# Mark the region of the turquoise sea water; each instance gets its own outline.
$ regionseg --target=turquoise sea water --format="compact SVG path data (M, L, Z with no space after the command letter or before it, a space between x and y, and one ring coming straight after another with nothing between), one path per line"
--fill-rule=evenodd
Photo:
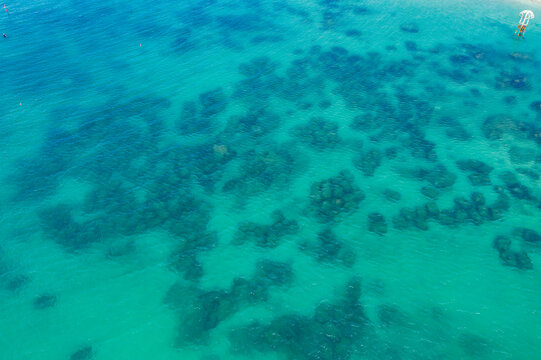
M512 39L522 4L496 1L291 1L279 0L150 2L117 0L108 2L42 1L6 3L10 14L0 15L0 60L1 206L0 221L0 359L8 359L492 359L541 359L541 30L535 19L528 28L525 41Z

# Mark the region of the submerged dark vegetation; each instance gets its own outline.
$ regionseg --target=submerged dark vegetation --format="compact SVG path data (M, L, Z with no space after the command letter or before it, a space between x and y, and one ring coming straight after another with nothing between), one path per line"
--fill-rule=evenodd
M216 328L244 307L265 303L275 289L286 289L295 282L294 259L284 262L263 255L250 276L235 278L228 289L204 290L199 284L206 271L201 255L228 241L234 246L254 246L264 254L288 242L296 242L299 251L323 265L333 263L350 269L360 257L347 240L336 234L336 227L365 206L367 186L380 175L382 166L399 169L394 176L420 183L417 202L405 204L398 188L383 190L380 201L395 203L394 214L382 213L380 208L369 209L364 230L384 237L400 231L426 232L432 226L478 226L503 220L511 207L522 202L541 209L541 197L526 183L541 176L541 125L541 100L529 104L527 119L514 118L511 108L520 105L505 90L533 91L529 73L535 71L533 54L506 53L482 44L456 43L427 48L411 40L404 44L410 53L402 59L387 59L385 53L351 51L339 45L322 47L316 44L295 51L295 60L287 64L265 56L246 60L238 69L241 79L231 87L214 87L185 101L172 128L163 117L172 107L168 99L150 94L82 112L90 115L74 118L75 126L53 126L35 154L21 161L10 178L17 190L15 201L44 202L37 214L44 236L73 254L83 254L87 249L99 244L107 257L115 261L139 249L135 235L159 230L169 233L174 242L169 259L171 268L179 278L163 298L179 319L177 347L206 343ZM364 312L361 278L353 274L336 298L319 303L310 314L277 314L271 321L258 320L230 331L231 352L246 354L277 352L294 359L347 359L356 354L374 353L382 358L400 358L393 344L378 342L377 327L385 331L426 332L423 324L412 324L407 315L392 304L381 303L376 319ZM443 130L450 141L467 142L474 136L459 120L435 112L431 99L451 97L453 85L478 82L501 91L501 101L510 108L509 114L489 114L478 131L485 140L495 144L517 139L538 150L536 155L515 145L510 148L511 167L501 171L477 159L458 159L452 168L440 160L441 149L427 137L426 126L432 125ZM307 158L347 147L356 153L348 167L338 167L332 176L315 180L305 195L302 214L291 213L279 205L269 211L266 223L247 219L239 223L232 239L222 239L209 225L215 211L209 197L217 194L238 200L239 206L268 191L286 191L302 174ZM234 52L264 43L281 43L282 36L265 36L269 29L281 29L262 13L263 3L250 0L245 15L215 16L210 10L213 0L191 4L182 16L186 26L171 43L171 52L184 57L199 46L193 29L217 28ZM526 271L538 265L529 256L541 246L541 235L534 229L517 227L493 240L494 259L510 270ZM341 5L341 1L320 1L321 11L317 16L287 3L280 10L301 21L309 21L326 31L342 32L351 39L363 36L361 30L340 27L345 12L370 17L371 9L361 6ZM47 202L67 176L92 186L81 204ZM324 92L336 94L354 114L347 126L360 136L356 142L341 135L343 124L328 115L310 116L334 105ZM424 94L409 93L407 82L416 82L415 71L422 68L447 79L449 83L424 86ZM15 274L1 265L1 286L14 292L31 280L26 274ZM33 307L41 312L62 304L60 294L36 294ZM474 334L463 333L458 344L467 353L488 351ZM289 140L276 140L275 136L290 117L306 118L288 131ZM313 240L297 236L307 219L321 226ZM422 26L413 22L397 25L398 30L411 35L424 31ZM472 86L463 101L474 108L483 91ZM71 355L71 359L91 359L94 349L86 344ZM287 102L291 108L278 114L268 104L275 101ZM409 167L398 158L417 158L424 166ZM472 185L468 193L455 192L457 180ZM59 109L52 118L70 117L73 109ZM399 83L386 92L376 85L383 82ZM179 142L167 140L165 134L174 130ZM452 206L439 200L448 194L453 200ZM439 311L435 308L431 321L438 322ZM184 142L184 138L196 136L196 141Z

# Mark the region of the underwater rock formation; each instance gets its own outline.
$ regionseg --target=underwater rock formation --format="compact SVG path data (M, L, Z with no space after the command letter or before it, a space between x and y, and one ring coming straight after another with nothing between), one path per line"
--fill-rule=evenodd
M350 127L355 130L360 131L366 132L374 130L380 128L382 125L381 120L374 115L370 113L364 113L363 115L359 115L354 117Z
M378 307L377 315L379 320L383 326L403 326L407 324L408 320L406 316L401 312L399 308L394 305L388 304L383 304Z
M194 196L190 189L190 173L171 169L168 162L174 162L178 159L172 152L164 158L156 157L162 161L161 166L143 167L137 174L145 190L144 200L140 200L134 195L133 184L124 181L106 182L97 185L87 193L82 208L85 220L74 220L75 210L72 206L60 204L42 210L39 215L43 225L44 233L70 251L77 251L88 247L97 242L105 243L108 255L121 254L132 249L134 244L129 241L122 244L117 240L118 235L128 236L142 233L157 228L162 228L175 235L182 236L192 233L198 234L204 231L210 216L210 205L203 199ZM153 174L150 178L146 172Z
M435 150L435 145L433 142L426 140L424 132L420 130L418 126L412 126L407 130L408 137L402 141L403 146L408 147L413 157L424 159L431 161L437 161L437 156Z
M387 224L384 216L380 213L371 213L368 217L368 229L370 232L374 232L380 235L386 234L387 230Z
M527 245L541 246L541 235L537 232L534 230L527 228L519 227L514 229L513 233L521 238Z
M441 192L436 187L432 186L423 186L421 189L421 193L425 196L431 199L435 199L439 196Z
M471 56L459 54L455 54L450 56L449 59L454 65L460 65L458 66L466 65L470 65L473 61L474 60Z
M446 129L445 133L449 138L461 141L468 141L472 139L472 137L466 130L462 125L458 124L457 125Z
M259 194L270 189L273 186L280 187L288 184L292 177L292 174L297 166L298 158L290 147L282 146L269 146L262 150L250 150L244 154L245 161L240 165L240 175L225 182L222 190L226 192L231 192L243 199L248 196Z
M31 280L28 276L19 274L18 274L11 276L6 279L7 280L5 284L3 284L4 288L9 291L16 291L22 288L30 282ZM0 273L1 275L1 270Z
M277 68L279 64L268 57L258 57L253 59L249 62L241 64L238 69L240 74L248 78L260 78L274 73Z
M317 257L321 260L330 259L337 257L341 249L342 245L338 240L336 236L330 229L326 229L319 233L318 236L320 255Z
M90 227L86 227L75 221L73 217L69 206L60 204L42 211L39 215L45 232L58 243L70 250L77 250L86 247L100 239L100 228Z
M228 345L222 334L254 314L263 318L231 334L232 348L257 358L251 351L285 359L418 358L426 355L412 341L432 342L421 333L385 338L390 344L375 357L364 338L372 335L370 346L378 340L359 302L360 283L357 279L348 284L348 296L305 308L321 295L329 297L328 284L306 285L306 274L296 279L291 263L276 261L285 254L302 261L301 269L338 281L347 273L374 269L384 258L369 254L392 245L394 239L416 236L399 230L441 227L454 234L459 225L481 233L497 225L522 226L494 244L502 263L510 268L531 269L541 242L535 223L515 224L510 209L534 213L541 207L533 180L539 178L541 159L526 150L541 144L541 128L532 120L541 115L541 106L536 95L537 86L530 74L537 64L522 54L504 54L486 45L429 43L416 37L426 23L394 23L397 39L387 39L376 47L366 46L369 39L345 20L370 12L353 1L321 0L309 5L309 12L296 9L306 4L282 1L217 2L213 0L198 0L183 6L178 25L164 28L166 34L147 34L149 39L162 35L179 54L203 45L210 51L220 42L220 57L215 69L204 67L200 78L211 83L203 93L181 98L198 74L182 79L190 67L177 74L185 88L172 98L180 119L158 115L171 104L165 99L142 97L117 106L116 96L81 121L61 123L56 130L48 132L43 146L25 160L11 181L25 200L33 193L42 199L40 219L44 236L71 251L90 248L107 252L107 263L145 260L148 237L170 251L168 265L181 290L167 298L178 320L178 346L203 343L212 335L212 345ZM395 291L392 281L371 300L368 314L373 314L377 335L402 331L412 319L397 305L387 303ZM248 277L237 277L221 289L212 286L238 274L222 273L221 250L250 262L263 254ZM329 33L306 33L303 41L290 44L285 31L301 16L300 30L322 26ZM292 209L272 212L267 219L253 221L256 213L275 200ZM517 118L502 114L479 118L490 99ZM69 205L55 205L55 201L71 196L71 182L79 185L83 204L74 196ZM447 357L461 349L449 349L446 337L443 350L432 348L426 357ZM481 342L474 337L461 338L455 328L449 346ZM449 319L441 310L438 328L428 328L444 338ZM401 179L393 171L403 165L414 168L414 179ZM274 23L260 11L268 5L285 16ZM305 290L307 299L289 304L287 300ZM365 190L373 207L359 210ZM252 48L270 57L244 58ZM297 196L308 181L314 183L301 199ZM22 277L6 287L15 289L25 285ZM91 346L74 359L93 356ZM366 273L369 282L387 275ZM514 96L532 86L531 96ZM193 346L194 352L222 351ZM402 352L401 345L410 346L417 354ZM463 350L465 355L475 357L480 352ZM219 36L205 36L218 26ZM363 231L367 241L352 238ZM362 19L373 25L378 16ZM488 158L496 150L488 164L476 159ZM315 229L298 229L316 222ZM118 258L133 250L133 257ZM499 74L502 65L511 72ZM305 166L304 155L313 162ZM242 271L243 265L228 270ZM431 232L418 237L430 238Z
M353 175L348 170L343 170L336 176L312 184L310 194L310 210L313 212L320 222L332 222L338 215L350 213L356 210L361 202L365 197L364 193L355 183Z
M503 70L496 78L496 83L495 85L496 89L504 89L511 88L515 90L527 91L531 89L531 84L529 79L527 75L523 73L510 73Z
M255 13L247 13L243 14L229 14L217 17L216 20L218 26L223 28L225 32L250 32L260 30L267 28L272 28L272 23L269 23L264 17L259 14Z
M230 141L235 139L248 140L261 137L268 135L280 125L281 120L279 116L262 108L260 109L252 108L242 115L235 115L230 118L227 124L227 126L222 137Z
M515 267L521 270L529 270L533 268L531 260L525 250L521 249L513 249L511 239L505 236L499 236L494 239L493 246L498 252L501 261L504 265L508 266Z
M187 135L199 133L206 133L210 131L213 124L213 118L225 110L228 104L227 102L227 98L222 88L217 88L199 95L199 104L194 101L189 101L184 103L180 118L177 124L177 127L181 133Z
M225 110L227 106L227 98L222 88L217 88L210 91L203 93L199 95L199 101L201 108L200 115L205 118L211 117Z
M229 162L237 157L237 152L225 142L217 141L196 146L190 149L185 149L186 155L185 163L197 174L197 181L208 190L212 191L216 183L220 178L225 168Z
M178 332L182 335L187 336L183 339L192 342L200 342L205 340L204 337L222 321L237 311L237 305L231 295L225 291L208 291L197 296L197 301L194 305L193 313L187 313L181 327L186 331Z
M411 171L411 176L412 176L420 181L428 181L432 186L441 191L445 191L452 187L456 180L457 176L449 171L442 165L438 164L437 166L430 168L416 168Z
M323 302L317 306L312 316L293 314L282 315L275 318L269 323L254 322L243 328L234 330L230 335L230 341L235 352L255 356L254 352L277 352L288 358L302 359L349 359L355 354L359 353L368 335L371 331L371 324L364 312L363 306L359 302L361 292L359 279L353 279L348 282L344 296L335 303Z
M428 181L432 185L439 189L451 187L455 183L456 179L456 175L453 174L443 167L437 167L431 170L423 170L420 175L422 177Z
M413 52L418 51L417 43L416 43L413 41L405 41L404 44L407 51Z
M516 105L518 101L517 97L515 96L509 95L511 96L506 96L503 98L503 102L507 105Z
M399 214L395 215L392 220L395 228L400 230L409 228L414 227L424 231L428 230L428 220L435 219L439 218L439 208L435 202L430 202L423 205L417 206L413 208L409 208L405 207L400 209Z
M33 304L34 308L40 310L46 309L52 307L56 304L57 299L55 295L45 294L39 296L34 299Z
M299 109L304 110L311 108L314 97L321 98L325 95L324 89L325 85L324 77L317 74L314 75L310 70L310 62L306 59L297 59L292 62L287 69L281 85L281 90L276 95L286 100L293 102ZM319 103L321 108L328 108L331 103L327 100L323 100Z
M363 152L359 157L358 157L353 160L354 166L358 169L362 171L364 175L369 176L373 176L375 171L381 164L383 156L380 150L376 148L373 148Z
M326 228L318 233L317 238L317 244L303 243L301 244L300 248L316 258L319 262L336 262L344 265L347 267L352 267L356 260L356 253L340 239L336 235L330 228Z
M397 191L390 189L386 189L383 191L383 195L386 200L392 202L398 202L401 198L401 194Z
M284 79L276 75L275 72L279 64L268 57L257 57L246 63L239 65L239 73L245 78L236 84L234 94L234 98L244 101L255 109L263 109L267 100L276 94L280 93L283 88Z
M294 135L304 142L321 151L334 148L339 144L341 140L338 134L338 124L335 122L328 121L320 117L315 117L310 119L307 124L296 127L293 131Z
M486 185L490 185L490 173L494 168L479 160L467 159L469 160L461 160L457 161L457 165L460 170L470 172L472 173L467 177L474 186Z
M355 29L350 29L345 32L345 34L346 36L356 38L361 36L362 34L363 33L359 30Z
M203 269L197 258L199 254L204 251L207 251L215 247L218 241L217 234L213 232L205 232L201 233L186 233L182 238L182 244L170 255L170 263L172 268L176 271L183 273L185 280L197 280L203 276Z
M529 108L535 112L536 114L540 115L541 113L541 101L535 101L531 103L530 102Z
M523 200L535 200L536 198L532 193L531 189L519 182L517 176L513 173L509 171L504 171L500 176L506 186L506 188L512 196L518 199Z
M531 179L534 180L539 180L541 177L541 175L537 172L531 169L531 168L524 167L522 168L517 168L515 169L517 173L527 176Z
M196 42L191 39L192 33L189 27L184 27L178 30L177 29L176 37L171 43L171 48L175 53L180 54L184 54L196 48Z
M529 130L527 126L523 123L519 122L508 116L501 114L500 114L487 117L482 126L482 130L486 138L490 140L497 140L502 139L504 135L518 136L522 137L526 137Z
M94 353L92 347L90 346L85 346L76 351L70 356L70 360L89 360L93 357Z
M18 190L16 195L16 199L39 199L53 193L58 184L60 173L71 166L72 160L70 154L75 154L77 151L79 140L77 136L70 132L61 128L57 128L49 131L43 144L36 155L31 157L26 157L17 164L14 176L14 180Z
M264 287L277 286L284 286L290 284L293 280L293 273L291 265L288 263L265 259L256 263L256 269L254 277L254 281Z
M511 161L515 164L523 164L535 161L536 155L535 151L530 148L513 145L509 149L509 156Z
M511 52L510 54L509 52L509 57L514 60L516 60L519 62L529 62L534 61L534 57L532 54L521 52Z
M230 317L245 306L266 300L269 294L269 289L274 286L287 286L293 281L293 272L290 264L277 261L264 259L258 262L252 279L236 278L229 290L203 290L191 287L185 287L177 283L170 288L164 300L169 307L179 312L180 322L179 321L177 344L181 346L188 344L201 344L206 342L211 331L218 326L221 322Z
M403 32L412 33L418 33L419 31L419 26L415 23L411 22L409 23L405 23L401 25L400 24L400 28Z
M485 339L477 335L468 333L462 333L459 337L458 341L460 346L465 354L470 357L477 358L487 356L490 350L490 346Z
M297 221L286 219L284 215L281 211L277 210L271 214L272 223L269 225L246 222L240 224L237 232L234 238L234 242L239 245L249 241L260 247L268 247L273 248L278 246L283 236L295 234L297 232L299 227Z
M454 197L454 207L447 209L440 209L435 201L428 202L428 203L411 208L401 208L398 214L393 217L393 223L396 229L405 229L415 227L424 231L428 230L428 221L432 220L446 226L456 226L466 222L470 222L476 225L480 225L487 221L492 221L500 219L505 211L509 209L509 201L506 195L500 194L495 202L490 205L486 204L483 194L479 192L472 192L469 199L462 197Z

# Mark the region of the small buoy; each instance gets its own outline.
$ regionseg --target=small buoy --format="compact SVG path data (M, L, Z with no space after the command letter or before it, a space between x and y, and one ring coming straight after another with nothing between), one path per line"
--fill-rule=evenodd
M524 39L524 34L530 20L535 18L534 13L530 10L524 10L519 13L520 18L519 23L516 30L514 34L514 36L518 33L517 38L523 37Z
M22 106L22 102L20 102L19 105Z
M139 46L141 47L142 46L140 42Z

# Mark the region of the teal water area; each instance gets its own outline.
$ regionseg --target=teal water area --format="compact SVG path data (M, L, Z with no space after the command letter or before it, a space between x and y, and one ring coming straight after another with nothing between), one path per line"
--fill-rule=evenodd
M204 0L151 2L115 0L106 2L41 0L6 4L10 13L0 16L0 65L1 200L0 204L0 359L132 360L137 359L541 359L541 28L534 19L522 41L512 38L522 3L491 1Z

